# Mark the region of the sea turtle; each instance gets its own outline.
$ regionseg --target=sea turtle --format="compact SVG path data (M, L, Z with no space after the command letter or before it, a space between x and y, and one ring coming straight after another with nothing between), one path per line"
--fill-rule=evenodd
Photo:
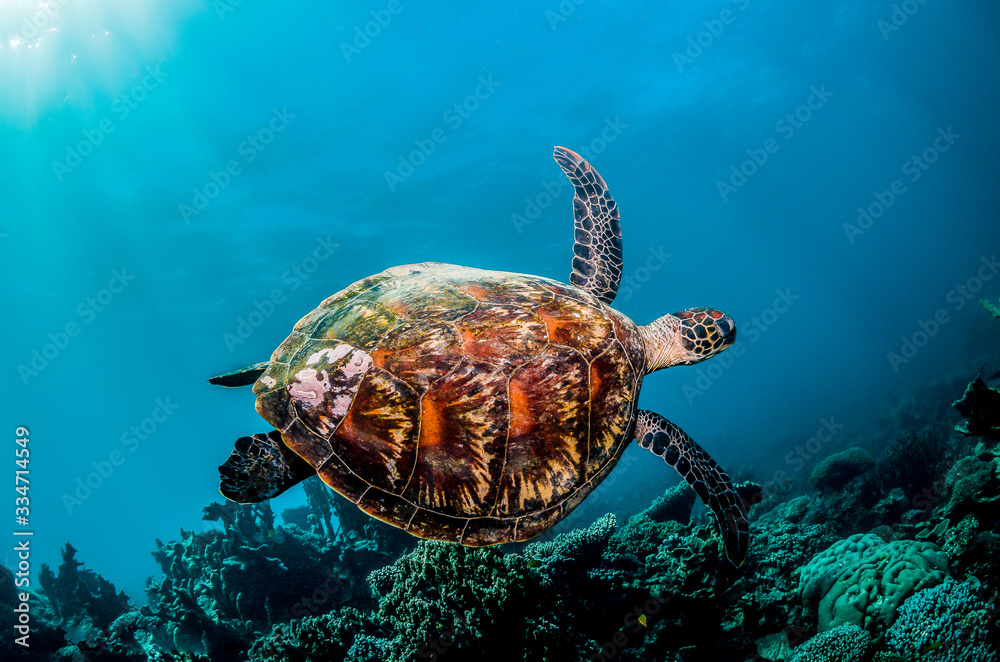
M690 308L639 326L611 307L623 269L618 208L600 174L576 152L556 146L553 156L574 186L575 242L570 285L541 277L436 263L397 266L359 281L333 295L300 320L268 361L209 380L224 386L253 385L258 413L277 430L237 439L233 452L220 469L222 495L241 503L264 501L316 473L329 486L372 516L416 535L475 547L528 539L546 530L566 516L610 473L633 438L677 470L712 510L720 526L727 556L737 565L745 559L750 540L745 505L725 472L682 430L656 413L636 409L644 375L674 365L699 363L734 343L736 330L731 317L712 308Z

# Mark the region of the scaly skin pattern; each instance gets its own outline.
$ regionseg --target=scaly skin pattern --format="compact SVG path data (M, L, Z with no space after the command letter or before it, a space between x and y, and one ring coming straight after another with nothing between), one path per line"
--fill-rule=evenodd
M258 412L280 431L287 446L309 463L327 484L373 516L418 536L478 546L528 539L553 526L581 502L612 470L633 434L637 397L647 365L642 337L636 324L582 289L539 277L432 263L396 267L362 280L329 298L296 324L294 331L271 356L271 364L254 386Z
M726 472L695 442L678 427L655 412L640 410L638 414L635 435L639 445L660 457L684 478L713 513L719 525L728 557L737 566L742 564L746 557L749 546L749 524L745 505Z
M567 176L574 189L574 256L570 278L572 284L593 294L602 302L611 305L617 292L622 274L623 258L619 210L602 176L585 160L578 154L564 147L555 147L553 155L555 160Z

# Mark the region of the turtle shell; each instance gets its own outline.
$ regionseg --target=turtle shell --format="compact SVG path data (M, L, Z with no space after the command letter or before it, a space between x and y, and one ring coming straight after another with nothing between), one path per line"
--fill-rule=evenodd
M553 526L585 498L615 466L633 432L637 398L645 367L643 342L635 323L581 289L539 277L432 263L395 267L356 283L327 299L295 325L294 330L272 355L271 364L254 385L257 411L281 432L285 444L312 465L325 483L373 516L418 536L477 546L528 539Z

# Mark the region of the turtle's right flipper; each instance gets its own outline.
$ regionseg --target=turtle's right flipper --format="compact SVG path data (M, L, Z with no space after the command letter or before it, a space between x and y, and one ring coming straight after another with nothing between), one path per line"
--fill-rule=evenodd
M578 154L564 147L556 146L554 150L554 159L566 174L574 188L575 194L573 202L575 221L575 235L573 269L569 279L572 284L591 293L602 302L611 305L618 290L623 267L620 221L617 206L600 174Z
M746 508L741 497L732 484L728 475L705 451L677 426L654 412L639 410L635 434L640 446L649 450L675 468L711 510L718 522L728 559L739 567L746 558L749 547L749 523Z
M224 464L219 467L220 477L220 493L228 499L241 503L257 503L274 497L316 473L314 469L285 445L276 429L270 433L238 438L231 454Z
M210 384L226 387L240 387L254 384L270 364L270 362L262 362L242 369L219 375L208 380Z

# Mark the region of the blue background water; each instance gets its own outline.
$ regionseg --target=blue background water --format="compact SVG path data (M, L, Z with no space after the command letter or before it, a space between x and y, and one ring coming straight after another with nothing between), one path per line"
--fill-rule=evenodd
M609 183L622 212L627 276L647 282L622 292L616 306L641 324L684 306L712 305L731 313L740 328L743 354L656 375L647 380L640 402L679 423L731 471L752 462L763 479L830 418L847 429L827 447L840 447L873 426L894 395L957 367L997 332L975 299L1000 296L1000 280L992 275L971 301L957 292L997 252L998 88L988 73L997 68L999 7L989 2L910 2L906 23L890 31L894 8L888 2L621 2L419 3L108 2L69 0L44 17L34 2L5 2L0 25L0 139L3 143L0 254L3 277L3 437L12 476L15 426L31 428L33 562L58 563L58 546L72 540L83 560L140 599L155 540L176 538L179 528L201 528L201 507L218 498L216 470L238 436L267 430L248 391L210 389L206 377L267 358L295 321L323 298L353 281L392 265L430 260L567 278L571 253L571 196L565 186L548 205L545 189L563 183L550 151L558 143L587 154ZM636 447L593 502L637 511L677 477ZM906 189L853 243L844 228L896 180ZM887 358L941 309L949 320L908 363L892 365ZM940 130L959 135L914 182L905 162L934 146ZM720 183L767 144L773 151L740 188L721 195ZM323 242L337 244L325 260L310 257ZM281 304L252 314L277 289ZM118 272L128 285L104 292ZM437 137L432 154L410 156ZM775 308L776 290L795 300ZM386 172L408 175L390 186ZM419 163L409 175L400 159Z

